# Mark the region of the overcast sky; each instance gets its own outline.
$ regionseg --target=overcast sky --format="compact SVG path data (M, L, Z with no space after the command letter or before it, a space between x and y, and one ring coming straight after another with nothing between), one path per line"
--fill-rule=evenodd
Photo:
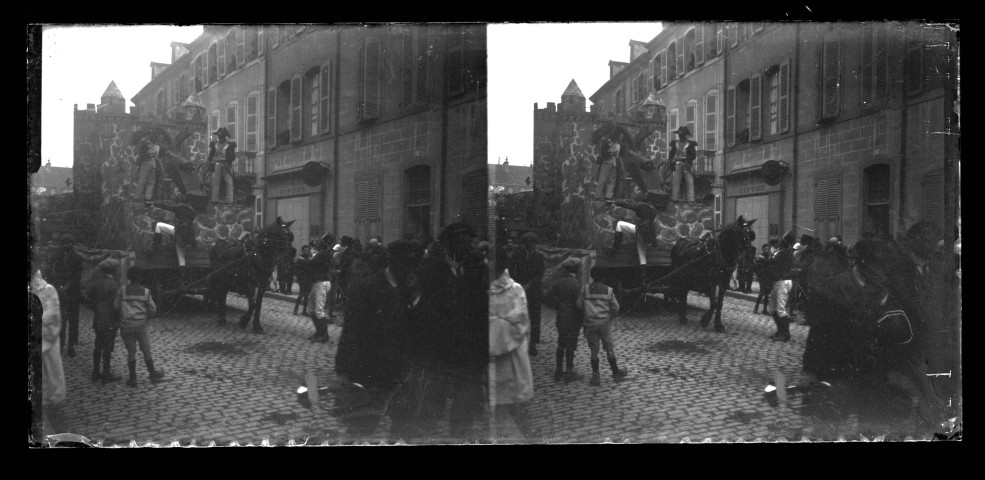
M549 102L560 102L561 94L574 78L587 99L608 79L608 60L629 61L629 40L649 41L660 32L660 23L541 23L537 24L492 24L488 29L489 119L489 161L494 163L509 156L511 164L530 165L533 148L533 104L537 102L542 109ZM101 96L111 81L115 81L130 108L130 100L151 78L150 62L171 63L170 41L191 42L203 31L201 26L55 26L44 29L42 45L42 163L50 159L53 166L71 167L73 159L73 104L84 110L87 103L99 104Z
M530 165L533 153L533 114L534 102L542 109L549 102L560 103L562 94L573 78L586 98L586 108L592 104L588 99L609 79L609 60L628 62L630 54L629 40L650 41L661 31L660 23L545 23L539 24L490 24L488 31L489 119L489 162L493 164L508 158L512 165Z

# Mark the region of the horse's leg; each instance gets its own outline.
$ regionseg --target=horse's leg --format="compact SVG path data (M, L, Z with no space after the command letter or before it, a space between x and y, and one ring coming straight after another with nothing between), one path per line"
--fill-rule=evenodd
M264 332L260 324L260 315L264 296L265 290L264 288L258 285L256 289L256 299L254 303L253 320L253 332L259 334L263 334Z
M254 303L253 290L251 286L244 286L244 291L242 292L247 300L248 306L247 311L241 316L238 324L241 329L245 329L249 322L254 308Z
M726 293L726 289L719 283L718 290L716 300L714 305L715 315L715 331L719 333L724 333L725 331L721 318L724 298Z
M709 282L706 286L704 290L708 297L709 305L709 309L701 316L700 325L702 328L706 327L711 320L715 307L715 300L717 297L717 293L716 289L719 286Z

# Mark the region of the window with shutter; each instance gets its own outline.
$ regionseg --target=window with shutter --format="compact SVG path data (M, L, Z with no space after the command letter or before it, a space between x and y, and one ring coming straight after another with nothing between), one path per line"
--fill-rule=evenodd
M180 83L179 83L181 102L183 102L189 96L188 87L188 78L186 74L183 74L180 79Z
M790 74L790 64L789 60L785 60L780 66L779 73L779 129L781 133L787 132L790 127L790 87L791 83Z
M195 57L193 75L195 92L197 93L203 90L204 84L203 77L202 79L203 65L202 61L203 59L201 55Z
M209 68L208 80L209 84L216 82L218 78L217 63L217 45L214 41L207 52L208 62L208 70Z
M278 47L280 42L280 29L277 25L270 28L269 35L270 48L271 50Z
M236 37L237 67L241 66L246 63L245 46L245 34L244 29L241 27L236 29Z
M268 147L273 149L277 144L276 113L277 112L276 105L276 90L271 88L267 92L265 107L266 115L266 132L265 141Z
M749 114L750 140L758 140L762 138L762 83L761 74L757 73L750 78Z
M925 175L922 182L921 215L921 220L930 223L935 224L943 228L945 219L944 212L944 179L943 172L939 170Z
M245 150L253 152L257 151L258 147L258 111L259 93L252 93L247 97L246 116L246 139Z
M367 219L368 205L368 181L361 181L356 183L356 198L355 219L358 221L364 221Z
M723 53L726 46L726 28L723 24L718 24L716 28L716 54L720 55Z
M257 40L258 56L263 54L265 49L266 33L267 27L258 27L257 36Z
M368 220L380 220L382 203L381 192L382 192L380 180L378 179L374 179L367 182L367 203L366 212Z
M667 64L666 74L664 77L666 84L668 84L676 79L677 75L676 63L677 53L677 43L672 41L666 50L667 54L666 60Z
M405 108L413 105L414 81L414 57L413 34L408 32L403 35L401 49L401 75L402 79L401 84L402 89L401 104Z
M699 65L703 64L705 60L705 56L704 33L705 28L703 26L699 26L695 32L695 37L694 52L696 64Z
M378 38L372 37L365 39L364 43L362 59L362 120L375 119L380 115L381 104L381 81L382 45Z
M685 123L691 133L693 140L697 141L700 147L702 140L697 128L697 100L692 99L687 102L685 110Z
M302 139L302 78L299 74L291 79L290 106L290 135L291 141L297 141Z
M639 92L638 78L631 78L631 104L635 104L638 100Z
M220 111L217 109L211 112L209 120L209 132L210 134L218 129L220 125Z
M225 68L227 73L231 73L236 69L237 65L236 45L235 34L235 29L229 31L224 38L223 42L224 48L224 54L226 66Z
M695 68L696 64L696 56L695 52L696 48L696 32L693 27L686 32L684 39L684 71L687 72Z
M248 62L257 58L259 54L259 43L258 45L259 36L258 38L259 27L248 27L245 33L246 37L246 61Z
M309 72L305 81L309 88L307 93L309 120L309 135L313 136L319 134L320 117L321 85L321 67L315 67Z
M229 133L230 138L234 140L241 138L237 135L238 101L230 101L226 107L226 127Z
M822 118L834 118L838 116L840 112L840 81L841 41L837 38L826 38L823 43L822 64L822 80L821 84L822 92Z
M686 47L683 36L678 41L676 47L676 72L675 78L678 78L682 76L686 73L685 58L685 53Z
M738 42L738 30L739 26L735 23L728 24L727 30L729 45L733 47L737 46Z
M639 101L646 99L648 93L647 86L646 76L645 72L641 72L638 78Z
M729 146L733 146L736 144L735 133L735 108L736 96L735 87L729 86L726 92L726 122L725 129L726 139Z
M669 127L668 138L669 140L675 138L675 133L679 126L679 110L675 108L670 111L668 127Z
M875 27L869 26L865 26L862 31L861 62L861 85L860 100L863 105L868 105L872 104L872 98L874 74L874 51L873 40Z
M766 88L768 89L768 128L767 132L771 135L775 135L779 133L779 66L773 66L767 70Z
M464 91L464 62L463 41L462 34L456 30L452 30L448 35L447 40L447 50L446 71L448 86L448 93L453 95Z
M911 95L920 93L924 88L923 83L925 71L924 68L924 60L923 55L924 45L922 40L912 40L908 43L906 61L906 84L907 94Z
M659 79L659 88L665 87L669 82L667 74L668 63L667 58L667 51L668 50L664 49L658 58L660 63L659 68L660 68Z
M319 133L329 133L331 124L329 119L330 109L331 61L327 65L322 67L320 77L321 82L320 89L321 96L319 105L320 115Z
M654 59L649 60L646 71L647 81L647 87L648 91L654 91L658 88L654 84L655 79L654 76Z
M717 134L718 90L713 90L708 92L705 98L705 113L704 132L705 144L704 148L712 151L716 151L718 147L717 138Z
M219 40L217 50L217 61L218 75L221 77L226 74L227 59L226 61L226 41L225 36Z
M840 177L835 176L818 180L815 184L815 221L820 237L823 238L840 233Z
M889 90L888 78L889 74L888 41L888 28L885 26L877 26L875 33L874 81L874 86L873 99L874 103L880 104L888 100Z
M416 43L415 60L416 64L415 71L415 102L418 103L426 102L427 98L427 87L428 77L430 42L427 32L422 30L416 34ZM482 59L483 63L486 60Z

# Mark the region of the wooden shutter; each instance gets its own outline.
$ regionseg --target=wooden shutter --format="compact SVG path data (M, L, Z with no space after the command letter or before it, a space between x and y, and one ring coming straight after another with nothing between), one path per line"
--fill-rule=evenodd
M727 31L729 43L730 47L735 47L738 42L738 24L732 23L727 27Z
M936 224L943 227L944 223L944 177L942 172L938 171L925 175L922 185L921 214L921 219L926 222Z
M413 33L407 33L403 35L401 58L401 105L405 108L413 104L414 78L414 63Z
M840 73L841 43L839 39L826 39L823 44L822 65L822 118L833 118L838 116L840 112Z
M888 99L889 91L888 77L889 75L888 40L888 27L884 26L878 26L875 31L874 82L874 88L873 99L874 103L882 103Z
M425 102L427 98L427 88L429 61L429 38L426 32L422 32L417 35L417 39L415 55L415 103Z
M245 50L245 33L243 27L237 29L236 33L237 49L237 67L242 65L246 63Z
M203 64L202 62L203 70L203 87L209 85L210 81L209 74L210 67L208 49L203 52Z
M719 55L723 54L726 46L725 38L726 36L726 27L719 23L716 27L716 54Z
M699 24L695 30L695 42L694 49L695 59L696 65L700 65L704 63L705 58L704 43L704 26Z
M464 57L462 42L462 35L456 30L452 30L448 37L447 56L447 61L446 66L447 70L448 92L452 94L462 91L464 87L463 75Z
M661 52L660 59L660 88L662 88L669 83L668 72L667 70L668 68L667 50L665 49Z
M646 78L646 83L647 87L646 87L648 91L657 90L654 86L653 70L654 66L654 60L655 59L651 58L647 65Z
M830 177L819 180L815 183L815 219L818 231L817 232L822 238L829 237L834 234L839 233L840 217L840 177Z
M258 104L259 96L252 94L247 97L246 114L246 150L255 152L257 149L258 139L257 141L258 119Z
M735 133L736 92L734 86L728 86L726 93L726 139L729 146L734 146L736 142Z
M264 53L266 36L265 34L268 27L258 27L257 38L258 45L257 47L258 51L258 55L262 55Z
M218 73L220 77L226 75L226 54L225 56L226 48L226 38L221 38L218 43L217 50L217 65Z
M684 59L685 61L685 37L681 37L678 41L675 48L676 52L676 77L678 78L683 76L685 72L684 68L685 66Z
M331 61L327 65L322 67L320 77L320 83L319 122L319 132L323 134L329 132L331 124L329 119L330 105L330 89Z
M873 36L874 28L870 26L863 27L861 53L861 91L860 100L863 105L870 105L872 101L874 70L874 57Z
M374 119L378 117L380 113L381 87L380 69L382 60L381 55L381 44L378 38L372 37L365 39L363 51L362 87L362 119Z
M762 77L760 73L755 73L750 80L749 110L750 132L750 140L758 140L762 138Z
M717 127L718 107L717 103L718 93L705 95L705 106L704 110L705 116L704 126L705 136L705 149L714 151L718 149L717 140Z
M276 123L276 101L277 93L276 89L268 89L265 108L267 114L266 129L266 138L265 140L268 147L275 147L277 134Z
M368 192L368 181L361 181L356 184L356 201L355 216L356 220L364 220L367 218Z
M783 61L780 66L779 73L779 127L781 133L789 131L790 126L790 90L791 86L790 71L790 59Z
M367 199L366 214L368 219L379 219L381 215L381 206L382 202L381 195L381 186L379 178L367 181Z
M301 76L296 76L291 80L290 105L291 113L290 128L292 141L296 141L302 139L302 87L303 85Z
M921 40L910 41L907 49L906 66L906 90L909 95L920 93L923 89L924 72L923 43Z

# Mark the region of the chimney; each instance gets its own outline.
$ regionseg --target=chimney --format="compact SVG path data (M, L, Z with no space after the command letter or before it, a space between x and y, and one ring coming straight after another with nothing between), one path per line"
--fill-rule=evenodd
M87 103L87 111L94 112L96 111L96 105L93 103Z

